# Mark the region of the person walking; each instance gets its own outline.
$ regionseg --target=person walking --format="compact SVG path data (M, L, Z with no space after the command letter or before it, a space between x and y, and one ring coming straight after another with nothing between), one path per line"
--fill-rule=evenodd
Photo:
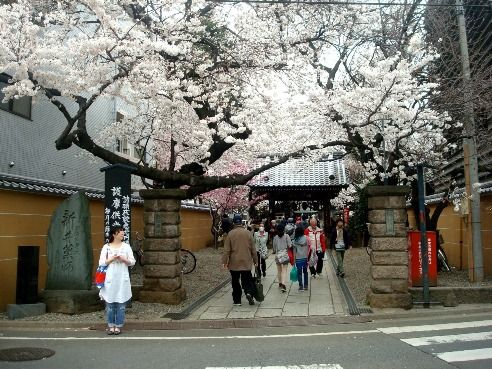
M273 238L274 238L276 234L276 230L277 226L276 221L274 218L272 221L271 219L269 230L269 240L271 243L272 246L273 244Z
M285 226L285 233L287 233L291 238L292 239L294 238L294 234L296 226L295 226L293 218L288 218L287 222Z
M304 228L302 225L298 225L294 232L294 237L292 243L292 247L294 251L295 263L297 269L297 273L299 286L299 291L308 290L308 273L307 269L309 253L310 252L306 236L304 234Z
M263 223L260 223L258 230L254 234L255 247L257 251L258 263L257 271L257 275L260 276L266 277L266 259L268 255L267 245L268 239L268 234L265 230Z
M276 254L275 259L277 267L277 277L279 284L279 288L283 291L281 292L286 292L286 285L285 285L288 267L289 261L288 250L291 246L291 239L285 232L285 228L281 223L277 227L276 233L277 233L273 239L273 252Z
M233 305L237 306L241 306L241 302L242 290L244 290L245 295L250 305L254 305L254 285L253 278L251 273L252 265L257 266L258 262L257 254L251 233L242 226L242 217L237 213L233 218L233 228L228 234L224 246L222 261L224 268L229 269L231 276Z
M227 214L223 214L222 220L221 223L222 234L225 238L233 227L233 225L228 215Z
M309 266L312 278L315 278L322 273L323 265L323 260L326 249L326 244L325 235L322 229L317 226L317 220L314 216L310 218L309 224L311 224L305 229L304 233L307 238L309 247L314 254L311 254Z
M345 229L343 219L337 220L335 229L332 231L330 239L330 248L335 250L336 255L337 265L336 274L342 278L345 276L343 263L344 259L344 255L346 250L351 249L351 241L347 230Z
M107 331L107 335L119 335L124 324L126 304L132 296L128 267L135 265L135 259L130 245L124 242L124 229L121 227L115 227L110 230L110 236L109 243L104 245L100 252L99 265L107 265L106 275L104 285L101 289L99 295L105 301L106 309L106 318L108 326Z

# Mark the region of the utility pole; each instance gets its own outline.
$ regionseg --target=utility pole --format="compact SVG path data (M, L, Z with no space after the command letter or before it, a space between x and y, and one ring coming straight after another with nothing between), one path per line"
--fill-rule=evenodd
M472 247L473 261L473 273L469 275L474 282L478 282L483 281L484 276L481 234L480 205L480 193L478 173L478 165L477 152L475 142L476 133L472 97L470 86L471 77L464 8L461 0L456 0L456 8L462 66L462 71L464 94L464 114L463 116L465 137L463 141L465 182L466 186L466 192L469 197L471 212Z
M429 308L430 306L429 273L428 246L426 226L425 196L425 189L424 168L423 164L418 164L417 167L418 191L419 218L421 238L420 243L420 251L422 263L423 300L423 308Z

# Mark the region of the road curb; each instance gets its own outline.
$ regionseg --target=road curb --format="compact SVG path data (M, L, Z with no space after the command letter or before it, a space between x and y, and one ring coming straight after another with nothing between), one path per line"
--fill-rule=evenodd
M409 310L375 311L370 314L363 314L359 316L349 315L316 316L308 317L290 317L268 318L242 319L200 320L183 320L135 321L129 320L125 325L125 330L183 330L206 329L253 328L311 326L359 323L368 323L381 320L410 319L418 319L439 316L467 316L473 314L492 313L492 305L486 304L478 304L473 306L465 305L450 308L438 307L433 307L429 309L415 308ZM11 320L0 321L0 330L11 329L40 329L45 330L70 329L93 330L104 330L106 326L104 322L66 322Z
M127 321L125 325L125 330L179 330L202 329L251 328L297 326L310 326L340 324L361 323L366 323L371 321L370 317L334 315L330 316L294 317L268 318L240 319L202 320L183 320L177 321L173 320L159 321ZM29 321L0 321L0 329L74 329L103 330L107 327L104 322L93 323L85 322L51 322Z

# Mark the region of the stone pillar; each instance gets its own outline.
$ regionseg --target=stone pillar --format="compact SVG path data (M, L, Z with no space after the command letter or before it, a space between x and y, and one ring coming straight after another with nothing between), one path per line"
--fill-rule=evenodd
M143 268L143 286L139 296L139 301L171 304L179 304L186 298L186 292L182 284L180 253L181 245L180 216L181 200L186 199L184 190L172 189L160 189L156 190L141 190L140 195L144 200L144 217L145 231L144 252L145 264Z
M411 296L408 290L408 272L407 229L406 223L407 217L405 195L409 193L409 187L399 186L368 186L368 195L370 246L372 250L371 257L371 287L368 297L370 306L376 308L411 308L412 304Z

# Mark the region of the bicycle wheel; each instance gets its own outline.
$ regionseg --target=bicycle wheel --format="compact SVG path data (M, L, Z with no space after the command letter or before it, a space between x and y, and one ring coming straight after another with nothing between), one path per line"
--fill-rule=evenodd
M192 272L196 267L196 258L192 252L188 250L185 249L181 249L181 253L182 273L184 274L188 274Z
M438 262L440 268L439 269L443 271L451 271L451 269L449 266L446 255L442 249L438 249L440 250L437 250Z
M143 267L144 265L144 254L143 250L139 249L141 250L138 251L139 257L138 261L139 265Z

